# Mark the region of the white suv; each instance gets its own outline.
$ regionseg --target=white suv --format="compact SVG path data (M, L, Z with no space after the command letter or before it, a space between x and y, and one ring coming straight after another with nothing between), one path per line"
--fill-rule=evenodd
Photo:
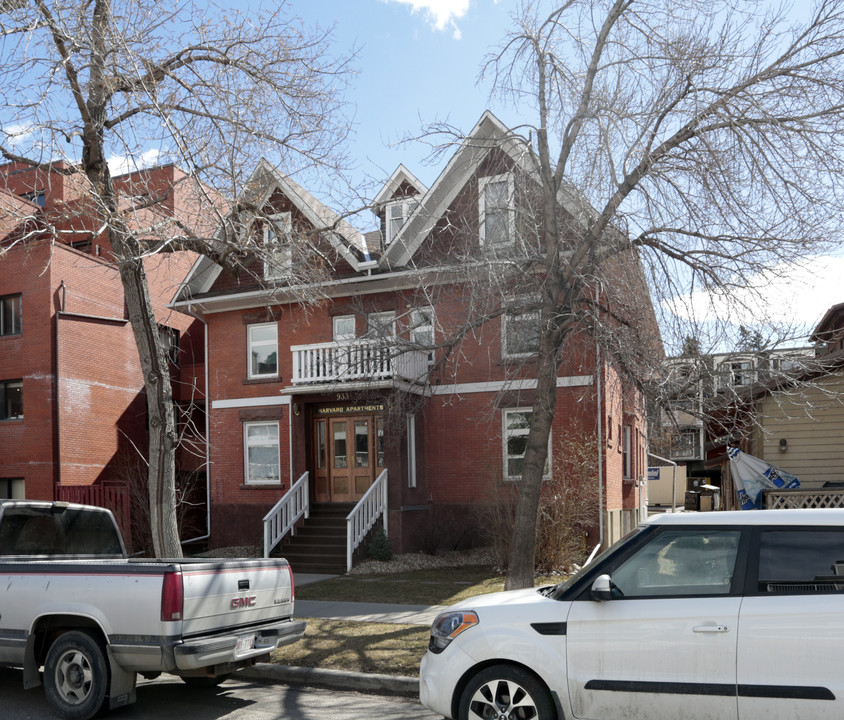
M448 609L433 623L430 645L420 667L421 702L436 712L453 719L540 720L679 720L819 720L844 718L844 510L774 510L660 515L641 526L566 583L547 588L498 593L472 598Z

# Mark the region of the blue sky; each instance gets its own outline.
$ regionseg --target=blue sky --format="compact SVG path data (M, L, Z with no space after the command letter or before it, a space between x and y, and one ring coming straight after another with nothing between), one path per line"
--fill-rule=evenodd
M354 106L354 134L351 144L351 154L358 166L353 176L360 182L370 179L382 183L402 161L423 183L432 184L442 166L422 164L430 150L424 143L415 142L396 147L395 143L408 136L418 136L423 125L434 120L448 121L468 132L486 108L491 108L507 124L516 124L518 120L513 113L489 103L489 85L478 86L476 81L483 58L501 40L510 24L510 15L517 5L515 0L357 0L349 3L332 0L291 0L287 6L291 14L302 18L307 25L334 26L335 51L339 53L358 47L358 57L354 64L358 71L349 90L348 99Z
M511 127L520 123L518 113L489 98L489 83L478 84L478 75L485 56L498 46L512 22L511 17L519 2L512 0L289 0L288 10L309 25L334 26L335 50L339 53L358 47L357 74L352 81L347 99L354 105L355 126L350 148L356 167L352 177L360 192L371 198L400 162L405 164L421 181L431 186L449 155L436 164L425 163L431 148L419 141L396 145L404 137L417 136L425 123L445 120L467 132L488 107ZM814 326L828 307L844 300L839 281L844 272L844 259L837 257L818 258L809 271L796 271L794 280L759 278L760 285L770 286L768 309L774 319L784 322L795 319L807 328ZM707 302L699 299L695 304L699 308ZM807 10L804 1L796 12Z

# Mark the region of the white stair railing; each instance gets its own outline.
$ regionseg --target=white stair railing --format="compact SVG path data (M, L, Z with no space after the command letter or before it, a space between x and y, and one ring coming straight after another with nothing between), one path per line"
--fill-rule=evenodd
M365 536L378 520L379 515L383 517L383 527L385 534L388 534L388 506L387 501L388 479L388 472L385 468L347 517L347 572L351 571L353 554Z
M295 534L295 523L302 517L307 519L309 515L309 487L308 472L305 472L293 485L263 519L264 535L264 557L267 558L272 550L287 533Z

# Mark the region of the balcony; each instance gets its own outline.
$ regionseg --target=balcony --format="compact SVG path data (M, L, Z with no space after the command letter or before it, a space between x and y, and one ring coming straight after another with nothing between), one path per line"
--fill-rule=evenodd
M296 346L291 346L293 368L291 382L293 386L353 383L383 383L393 381L401 381L423 385L427 382L428 370L428 352L411 349L402 345L401 341L392 341L359 339L345 342L334 342Z

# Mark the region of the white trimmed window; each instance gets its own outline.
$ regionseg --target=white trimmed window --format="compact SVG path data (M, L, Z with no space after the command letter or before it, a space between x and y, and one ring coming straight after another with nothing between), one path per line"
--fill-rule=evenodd
M427 354L429 365L434 363L435 355L433 347L435 342L434 331L434 311L432 307L425 307L411 309L409 315L410 323L409 338L412 345L421 348L429 348Z
M267 280L285 279L290 276L292 269L292 252L291 245L292 221L290 211L267 216L264 226L264 235L263 242L266 253L265 257L264 276Z
M247 326L248 344L248 378L253 379L278 377L278 323L261 323Z
M354 315L334 316L332 325L333 327L333 341L339 343L354 340L356 336L356 319Z
M396 336L395 311L384 311L386 312L370 313L367 317L368 331L367 336L371 338L380 339L393 338Z
M538 352L540 343L539 332L539 312L532 311L519 313L505 313L502 317L502 358L523 358L535 356Z
M418 205L418 201L414 198L406 198L391 202L385 206L385 245L391 244L405 223Z
M279 427L278 422L246 422L244 426L244 432L245 484L280 484L280 458Z
M503 425L504 481L519 481L523 471L524 459L532 414L532 409L528 408L503 409L502 414ZM550 477L551 439L550 434L544 477Z
M505 174L479 178L479 237L481 246L494 247L513 245L515 237L514 180L511 172Z
M408 488L417 488L417 464L416 441L416 424L414 415L407 414L407 446L408 468Z

